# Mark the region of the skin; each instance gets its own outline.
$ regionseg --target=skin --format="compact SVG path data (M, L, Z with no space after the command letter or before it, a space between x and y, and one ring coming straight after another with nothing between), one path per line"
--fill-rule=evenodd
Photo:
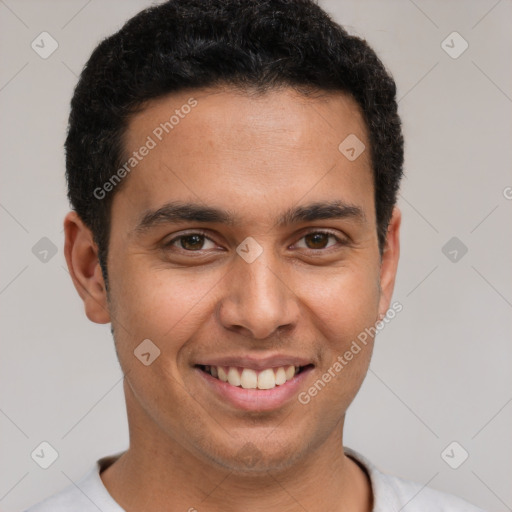
M201 357L286 354L301 356L316 365L299 391L305 391L341 356L364 329L374 325L390 306L399 256L400 211L395 207L382 256L378 247L373 185L367 131L357 104L341 92L308 98L288 88L253 96L227 89L193 90L152 101L130 121L125 140L127 154L140 147L157 126L194 96L199 104L139 163L114 194L108 259L109 291L107 295L91 233L73 211L65 219L67 264L90 321L112 324L118 356L125 375L124 384L129 423L130 447L122 457L100 475L114 499L127 511L172 510L274 511L371 511L372 495L369 480L360 467L343 453L343 426L346 411L358 391L369 366L373 339L306 406L293 399L274 411L244 412L218 399L203 383L193 366ZM143 214L176 199L232 210L236 224L184 222L164 222L141 233L135 229ZM286 209L314 202L326 202L336 200L360 207L365 218L324 219L279 226L277 220ZM352 163L337 148L348 134L355 134L368 148ZM143 365L132 352L145 339L151 339L162 351L150 366ZM249 235L264 249L261 255L250 265L235 252L238 245ZM163 244L191 232L205 233L204 243L181 246L179 240L166 249ZM256 462L249 466L239 456L248 445L257 453ZM316 242L306 235L327 229L346 244L328 236Z

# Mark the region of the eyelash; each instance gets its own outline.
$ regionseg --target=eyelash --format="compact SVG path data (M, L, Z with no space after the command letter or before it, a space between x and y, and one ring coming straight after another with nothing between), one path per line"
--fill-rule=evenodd
M182 234L172 239L163 245L164 250L173 249L173 245L180 240L196 235L198 235L209 241L215 243L215 241L213 240L204 233L200 231L196 231L188 233ZM300 241L309 235L318 234L323 234L335 239L338 246L345 246L349 243L347 239L342 239L330 231L324 230L317 230L306 233L298 240ZM320 249L310 249L306 248L307 251L315 253L320 252L327 252L335 246L332 246ZM203 253L204 249L194 250L188 250L181 248L178 249L184 253L191 253L189 254L197 253L200 255Z

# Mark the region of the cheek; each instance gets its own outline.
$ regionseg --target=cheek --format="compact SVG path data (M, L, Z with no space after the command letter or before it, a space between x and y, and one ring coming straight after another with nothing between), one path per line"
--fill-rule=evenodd
M330 421L335 423L353 400L363 381L369 365L373 348L373 331L378 315L379 293L378 272L375 266L360 264L362 265L339 269L328 278L320 281L310 279L303 292L308 299L309 310L314 312L312 319L325 344L321 351L323 355L316 382L303 394L301 404L311 403L312 408L318 408L318 414L325 414L325 410L331 411Z
M186 343L197 333L198 327L208 315L207 309L209 302L208 297L213 291L221 276L212 276L205 273L192 276L190 272L179 275L176 270L148 269L141 265L137 268L134 264L131 271L118 272L112 276L111 298L112 324L114 328L116 349L123 372L130 373L129 379L133 391L140 403L153 408L152 415L156 415L159 409L155 404L160 403L165 411L172 402L176 407L183 398L177 391L184 388L183 375L179 369L180 361L184 359ZM138 359L135 355L149 352L138 347L145 347L150 339L149 353L159 355L149 366L145 366L143 359ZM123 274L129 277L123 279Z
M166 269L145 269L142 265L138 268L134 265L134 271L125 273L130 279L117 279L112 290L112 295L115 299L114 321L127 326L134 337L155 339L166 345L172 340L179 341L189 334L198 320L208 302L208 295L214 292L221 276L217 274L199 273L195 274Z
M116 348L123 371L127 374L131 391L149 415L162 421L167 416L167 412L184 407L189 399L188 394L183 392L186 388L182 373L177 369L185 345L194 335L207 314L206 308L211 306L208 297L213 291L221 276L213 276L206 273L193 274L167 269L156 269L134 264L129 271L127 267L117 269L111 278L112 314L112 323L114 327ZM142 358L138 359L137 354L149 353L151 362L146 366ZM185 418L188 413L183 410L179 417ZM144 351L139 350L139 346L145 346ZM154 346L144 341L149 339ZM129 276L123 279L123 275Z
M378 274L374 267L361 265L339 269L328 276L323 275L321 279L306 278L303 282L300 293L312 313L312 321L317 329L323 333L332 350L342 351L347 344L366 328L374 325L377 319L380 295L378 278Z

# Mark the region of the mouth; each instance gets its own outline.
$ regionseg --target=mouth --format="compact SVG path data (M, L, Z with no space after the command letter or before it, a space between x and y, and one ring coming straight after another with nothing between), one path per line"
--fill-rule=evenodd
M312 364L301 366L289 365L265 368L258 370L250 368L237 366L227 366L205 365L200 364L195 366L210 376L233 387L245 389L260 390L268 390L283 386L300 374L312 368Z

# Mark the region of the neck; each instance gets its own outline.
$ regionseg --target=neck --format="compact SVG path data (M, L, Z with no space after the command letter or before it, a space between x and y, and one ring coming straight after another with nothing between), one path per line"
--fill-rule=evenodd
M365 472L352 460L344 455L342 441L342 421L337 429L333 431L326 441L289 467L259 472L234 472L208 459L200 459L188 449L165 434L153 424L149 424L132 428L134 423L130 421L130 448L113 464L101 473L101 479L112 497L128 512L138 512L167 510L169 502L173 504L172 509L192 512L205 510L214 511L236 512L243 508L247 511L286 512L305 510L311 512L329 510L337 511L368 512L372 509L372 494L369 480Z

